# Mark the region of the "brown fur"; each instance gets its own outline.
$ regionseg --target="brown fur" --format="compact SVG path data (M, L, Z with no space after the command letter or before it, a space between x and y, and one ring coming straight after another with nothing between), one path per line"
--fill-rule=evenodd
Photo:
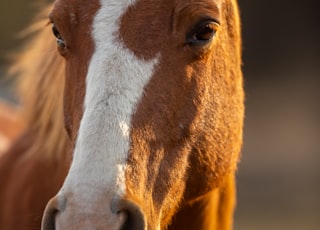
M160 62L154 75L145 90L144 95L133 117L131 133L131 151L127 168L126 180L128 181L128 199L132 199L140 205L147 218L149 229L161 218L161 226L165 227L169 224L171 219L181 207L182 213L186 213L201 209L212 215L211 207L213 202L228 196L232 201L233 191L232 187L223 197L223 187L233 183L233 177L227 177L235 171L242 140L243 94L242 86L240 38L239 21L236 3L232 1L222 1L221 6L213 1L158 1L150 11L150 1L142 0L132 7L123 18L120 36L128 47L139 57L145 59L149 59L161 54ZM221 26L211 46L204 48L185 46L185 35L198 19L199 13L212 15L220 20ZM230 222L233 202L229 205L217 202L216 210L224 209L224 205L229 206L223 215L205 220L205 225L198 225L197 229L206 229L210 226L220 226L212 229L231 229ZM192 226L195 220L191 218L185 218L185 226ZM189 202L204 196L203 200L197 201L197 205L190 206ZM164 26L173 21L173 26L169 28ZM175 5L177 10L170 15ZM146 172L140 168L148 168ZM207 202L209 207L205 207Z
M189 229L210 229L225 230L232 229L232 218L235 201L235 187L234 174L241 146L242 138L243 100L239 20L236 1L232 0L223 1L220 10L210 6L209 14L218 15L222 25L212 46L205 49L194 49L174 43L170 40L183 41L185 33L197 18L175 18L170 31L162 30L158 23L169 21L166 9L170 11L170 4L187 3L193 1L163 1L160 11L149 14L146 1L140 0L122 19L122 25L119 37L130 50L140 58L150 59L160 52L162 56L155 74L145 90L145 94L134 115L131 131L131 149L126 176L128 183L128 198L139 204L145 215L150 229L154 229L153 223L160 222L161 226L170 230ZM19 65L22 77L22 96L25 101L23 117L27 125L24 133L0 160L0 187L5 189L0 189L0 229L22 229L26 228L39 229L42 212L46 203L60 188L67 171L69 163L68 140L64 131L64 118L68 133L74 142L82 113L85 76L88 60L93 51L91 40L86 38L90 48L81 51L80 40L75 41L83 55L81 60L67 58L67 89L74 89L64 97L65 119L62 110L62 91L64 83L64 61L55 53L56 45L48 28L45 27L22 57ZM71 66L82 63L77 74ZM153 35L152 40L142 40L148 36L148 32ZM90 18L87 22L82 28L90 27ZM159 20L154 22L155 28L149 23L155 18ZM97 9L93 4L89 11L93 12ZM58 28L63 32L71 28ZM151 170L147 172L140 170L146 168ZM140 44L132 41L145 41ZM162 36L164 32L171 36ZM81 76L75 80L72 76ZM199 11L205 10L200 6Z
M193 202L189 203L179 212L174 216L171 224L168 229L169 230L185 229L192 230L210 229L213 230L215 229L220 230L232 229L233 223L233 214L235 203L235 179L233 175L230 175L226 180L224 184L221 188L214 190L210 192L204 196L198 199Z
M50 13L49 17L55 24L60 33L63 37L68 47L64 50L59 49L60 53L65 57L66 63L65 73L64 74L66 79L65 84L66 83L63 101L65 128L74 143L77 135L83 110L83 100L85 93L85 78L90 58L94 49L94 45L90 33L93 16L100 5L95 1L90 1L90 3L84 4L77 4L77 1L71 0L67 1L56 1L53 9ZM70 15L77 15L73 17Z

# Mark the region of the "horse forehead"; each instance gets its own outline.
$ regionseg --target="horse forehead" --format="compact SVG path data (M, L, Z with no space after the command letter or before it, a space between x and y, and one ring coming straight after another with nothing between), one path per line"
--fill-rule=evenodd
M128 11L130 6L135 9L136 15L138 17L145 14L150 15L155 17L163 15L168 15L173 16L174 12L174 8L184 7L189 6L195 8L209 8L213 5L219 7L224 0L174 0L176 1L168 0L119 0L115 1L105 0L98 0L88 1L84 2L80 0L55 0L55 6L58 16L64 19L68 17L72 24L81 23L81 19L89 18L93 17L96 13L96 9L103 7L107 8L109 13L112 14L118 13L117 8L121 10L123 15L117 15L121 18ZM142 23L149 24L150 24L150 21L146 21ZM172 7L172 12L167 10ZM113 26L111 25L105 25L108 26ZM141 23L139 21L136 23ZM156 15L153 13L157 13ZM136 22L132 22L133 24Z
M117 33L122 43L134 53L138 57L144 59L150 59L150 53L153 59L156 52L161 54L161 49L152 48L151 46L159 47L159 43L163 42L163 35L166 31L171 29L174 20L179 20L180 14L179 10L188 8L186 15L205 13L205 11L211 8L219 8L223 0L159 0L95 0L91 1L69 0L56 0L55 5L55 13L57 18L70 28L69 33L74 33L78 36L80 35L79 31L86 33L100 24L100 27L96 30L102 30L101 25L105 28L109 28L113 27L113 33ZM111 21L106 20L102 23L98 23L101 17L96 21L99 11L104 13L106 19L110 14L110 18L116 16L117 20ZM141 45L141 43L148 43L148 41L141 42L144 37L151 41L149 46ZM97 49L97 39L93 38L95 44ZM140 37L134 33L141 33ZM92 17L95 20L87 20ZM185 17L180 20L184 21Z

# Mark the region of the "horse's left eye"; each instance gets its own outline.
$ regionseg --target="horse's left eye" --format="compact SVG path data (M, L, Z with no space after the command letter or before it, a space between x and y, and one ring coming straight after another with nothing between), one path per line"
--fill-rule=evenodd
M202 21L194 26L190 33L187 34L186 40L189 45L204 45L211 41L215 34L218 29L219 25L216 21L210 20L204 20L206 21Z
M58 47L61 48L65 48L66 46L64 39L63 39L58 30L55 24L53 22L52 27L52 31L57 40Z

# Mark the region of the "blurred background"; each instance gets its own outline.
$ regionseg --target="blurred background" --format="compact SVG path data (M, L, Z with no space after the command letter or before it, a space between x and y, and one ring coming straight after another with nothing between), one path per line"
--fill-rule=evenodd
M243 31L243 69L245 78L246 98L246 120L242 158L237 176L238 180L238 205L235 218L235 230L320 230L320 51L320 13L315 1L310 0L300 1L270 0L265 1L240 0ZM8 64L8 55L20 47L19 31L25 28L34 16L37 4L47 2L43 0L2 0L0 4L0 79L6 76L5 71ZM13 99L7 83L0 82L0 98Z
M243 29L243 52L244 72L247 98L246 107L246 119L243 154L238 173L238 206L236 214L235 230L259 230L263 229L292 230L313 230L320 229L320 16L316 1L309 0L301 1L286 1L282 0L262 1L240 0Z

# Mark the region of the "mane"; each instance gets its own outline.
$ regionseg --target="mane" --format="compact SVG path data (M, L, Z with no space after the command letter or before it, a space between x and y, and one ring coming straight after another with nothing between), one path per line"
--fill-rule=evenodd
M59 158L64 151L67 143L67 136L64 128L63 109L64 69L64 59L56 52L56 42L53 36L46 16L51 6L44 7L41 13L37 18L38 20L28 29L27 33L32 35L32 39L28 42L23 51L18 56L10 70L11 74L16 75L17 79L15 88L16 88L18 98L21 103L21 118L26 125L25 131L22 136L27 138L31 135L34 141L30 142L29 150L37 150L35 151L28 151L28 155L33 155L40 152L42 157Z

